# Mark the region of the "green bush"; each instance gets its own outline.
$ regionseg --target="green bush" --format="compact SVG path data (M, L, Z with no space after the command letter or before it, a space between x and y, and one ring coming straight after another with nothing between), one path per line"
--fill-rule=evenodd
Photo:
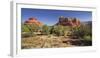
M63 26L59 25L57 26L55 26L53 32L54 30L54 33L58 36L62 36L63 34Z
M92 41L92 37L88 35L87 37L85 34L84 39L84 40L88 41Z
M33 36L29 33L22 33L21 36L23 38L30 37Z
M24 32L30 33L31 36L35 36L36 34L33 33L36 32L39 30L39 26L38 26L35 24L22 24L21 28L22 27L21 31L22 29L22 33L26 33ZM24 36L28 36L28 34L23 34L22 37Z
M42 28L42 34L49 35L50 34L50 30L49 26L45 25L43 25Z
M93 37L92 36L92 30L89 25L82 25L79 27L74 27L72 30L72 32L74 36L78 36L79 38L83 38L87 36Z
M21 31L22 29L22 32L30 32L29 27L28 29L27 25L22 24L21 29L22 27Z

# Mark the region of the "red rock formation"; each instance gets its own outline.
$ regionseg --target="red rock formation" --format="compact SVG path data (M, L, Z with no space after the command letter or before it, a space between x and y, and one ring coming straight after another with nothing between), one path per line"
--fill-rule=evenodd
M60 25L67 26L71 26L75 27L76 26L80 26L80 20L76 18L72 18L66 17L61 16L59 19L59 22L55 25Z
M39 26L42 26L44 24L42 23L37 20L38 19L31 17L33 18L29 18L26 22L25 20L24 24L35 24Z

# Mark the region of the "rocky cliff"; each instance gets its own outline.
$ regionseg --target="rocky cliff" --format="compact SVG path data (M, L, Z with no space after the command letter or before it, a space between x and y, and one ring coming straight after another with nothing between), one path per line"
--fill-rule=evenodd
M26 24L35 24L39 26L42 26L44 24L40 22L35 18L33 17L31 18L30 18L23 23Z
M56 24L57 25L70 26L74 26L72 27L79 26L80 26L80 20L76 18L68 17L61 16L60 15L59 20Z

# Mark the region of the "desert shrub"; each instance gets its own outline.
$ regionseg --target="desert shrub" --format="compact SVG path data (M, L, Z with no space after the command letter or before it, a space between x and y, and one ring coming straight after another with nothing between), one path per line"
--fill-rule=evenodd
M82 30L79 28L74 28L72 32L72 36L77 36L81 38L83 38L83 37L85 34L84 30Z
M31 37L32 35L31 34L27 32L28 33L22 33L21 36L22 38Z
M64 35L63 34L63 26L59 25L58 26L54 26L53 33L57 35L58 36Z
M50 29L50 34L55 34L56 32L56 26L52 26Z
M63 26L63 36L66 37L70 31L71 29L71 27L69 26Z
M49 26L45 25L43 25L42 28L42 34L49 35L50 34L50 30Z
M22 29L22 32L30 32L29 27L28 29L27 25L22 24L21 29L22 27L21 31Z
M70 28L72 27L68 26L57 25L53 26L52 26L50 30L50 34L53 34L59 36L67 36L68 32L72 29Z
M22 34L22 37L29 36L35 36L36 35L35 32L37 32L39 30L39 26L35 24L22 24L22 33L27 32L27 34Z
M84 40L88 41L92 41L92 37L88 35L87 37L85 34L84 39Z
M84 40L84 37L88 36L92 37L92 30L89 25L82 25L79 27L74 27L72 30L73 36L78 36L79 38L83 38Z

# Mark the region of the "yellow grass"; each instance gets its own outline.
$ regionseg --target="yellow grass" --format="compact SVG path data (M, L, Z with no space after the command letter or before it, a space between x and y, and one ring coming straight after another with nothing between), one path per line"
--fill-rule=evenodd
M43 35L39 35L41 36L30 37L26 38L22 38L21 42L22 48L22 49L35 48L54 48L65 47L72 46L70 44L64 43L63 44L62 39L64 39L63 36L58 37L56 36L50 35L52 36Z

